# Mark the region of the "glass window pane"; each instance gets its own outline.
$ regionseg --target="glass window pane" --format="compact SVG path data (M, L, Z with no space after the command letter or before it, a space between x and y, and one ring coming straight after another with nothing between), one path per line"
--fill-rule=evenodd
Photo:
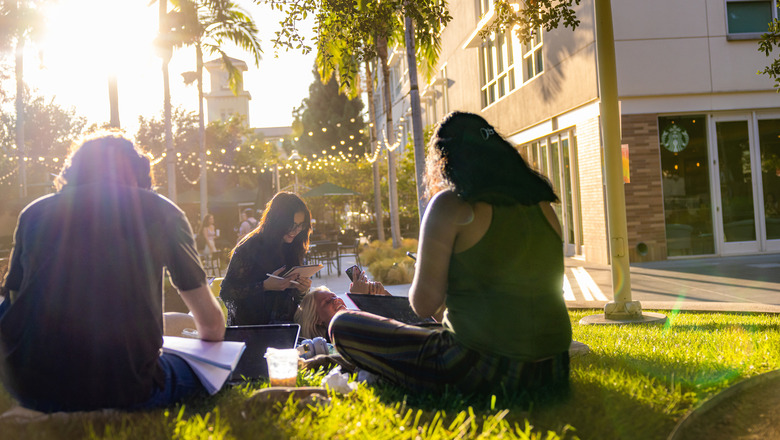
M579 174L577 160L578 155L577 144L577 137L572 133L572 143L571 147L572 155L572 167L573 179L575 183L575 199L576 213L575 218L576 218L578 234L577 243L584 243L581 207L581 199L579 183Z
M751 33L766 32L768 29L768 23L772 21L772 1L733 1L727 3L727 15L728 33Z
M554 190L559 199L563 200L561 192L561 181L560 174L559 155L558 142L557 141L549 143L550 159L550 172L549 176ZM561 203L555 203L552 205L557 215L559 222L563 225L563 220Z
M710 254L714 254L714 241L712 219L711 196L709 177L706 120L702 114L695 116L659 117L659 128L664 206L667 247L667 256Z
M542 57L541 48L534 52L534 57L536 61L536 72L535 72L537 75L543 72L543 62Z
M494 53L495 48L493 44L489 43L486 50L487 54L486 68L487 70L487 78L486 76L488 82L492 81L495 75Z
M780 239L780 119L760 120L758 124L759 128L759 135L763 196L766 238L770 240Z
M515 86L514 69L510 69L508 73L509 83L509 91L510 91L514 90Z
M756 241L756 234L753 195L752 175L750 160L750 147L747 120L737 121L717 122L716 129L723 223L725 242Z
M515 33L510 31L510 33L507 37L506 43L507 53L507 62L508 66L514 65L514 54L513 56L514 48L514 43L516 40Z
M573 217L574 211L573 206L572 183L571 167L569 155L569 150L568 139L561 139L561 150L564 170L564 202L566 205L566 228L568 229L567 238L569 244L574 244L574 222Z
M540 159L539 160L539 164L538 171L540 172L549 178L550 172L548 168L547 149L546 144L541 144L539 148L540 153L539 154Z
M503 71L505 67L503 62L504 40L504 33L498 33L496 40L496 75Z
M533 61L532 57L530 57L526 59L526 75L525 79L526 81L531 79L534 75L533 71L534 67Z
M480 72L482 84L483 86L487 84L487 75L486 70L487 60L487 56L486 52L487 52L485 45L480 48L481 55Z

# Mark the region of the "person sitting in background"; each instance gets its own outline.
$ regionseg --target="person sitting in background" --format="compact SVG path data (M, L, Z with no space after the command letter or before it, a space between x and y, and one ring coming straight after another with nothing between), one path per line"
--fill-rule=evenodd
M359 311L339 310L331 321L329 331L333 343L340 355L349 362L400 386L419 391L439 392L450 386L463 392L494 393L503 390L541 394L567 392L569 380L569 349L572 334L569 316L561 293L564 269L562 231L550 203L558 200L549 182L529 167L515 148L505 140L481 116L456 111L446 116L433 132L426 161L425 187L430 200L422 222L416 271L408 297L414 311L421 317L443 317L443 329L432 329L408 325Z
M222 341L226 325L220 307L210 291L195 246L192 230L183 212L171 202L153 191L149 159L129 141L114 132L89 138L71 152L55 182L57 192L37 199L24 209L18 219L9 268L4 280L0 309L0 378L6 390L26 408L45 412L94 410L104 408L136 410L168 406L205 389L187 363L176 355L160 352L164 326L162 307L163 269L167 271L192 315L194 325L203 340Z
M259 226L243 237L232 251L226 274L221 286L220 296L228 310L228 325L254 325L292 322L302 295L311 287L311 279L293 276L281 279L276 277L286 269L302 264L309 245L310 223L310 212L303 200L294 193L279 192L268 202L263 212ZM271 278L267 274L276 275Z
M251 208L245 208L241 215L242 220L239 226L238 237L239 241L257 227L258 223L254 216L254 210Z

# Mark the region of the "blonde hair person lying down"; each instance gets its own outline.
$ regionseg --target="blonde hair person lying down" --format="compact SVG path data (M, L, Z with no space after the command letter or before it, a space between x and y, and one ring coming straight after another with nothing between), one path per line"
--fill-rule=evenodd
M340 311L348 309L343 300L325 286L319 286L304 295L294 316L294 321L301 326L300 336L307 339L322 337L329 341L328 327L333 317ZM350 286L350 293L359 293L375 295L390 295L380 282L369 281L366 277L363 271Z

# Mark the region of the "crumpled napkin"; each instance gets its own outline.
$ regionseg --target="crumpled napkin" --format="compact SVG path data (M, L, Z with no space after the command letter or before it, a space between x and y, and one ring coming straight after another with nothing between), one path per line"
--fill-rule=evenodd
M357 389L357 384L354 382L349 382L349 375L345 373L341 373L341 367L336 367L329 372L321 381L321 386L332 389L338 393L343 394L348 394Z

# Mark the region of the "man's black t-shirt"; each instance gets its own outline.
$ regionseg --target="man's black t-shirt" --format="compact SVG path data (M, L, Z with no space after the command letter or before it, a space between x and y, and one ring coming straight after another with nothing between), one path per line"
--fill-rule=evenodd
M162 342L162 295L163 267L167 267L173 282L180 290L191 290L205 284L205 275L199 261L191 229L182 211L168 200L150 191L132 187L104 184L65 187L61 192L35 200L20 214L12 256L4 287L18 293L10 307L0 320L0 360L4 385L16 394L35 401L50 402L69 410L130 406L148 399L154 387L164 384L164 374L157 363Z

